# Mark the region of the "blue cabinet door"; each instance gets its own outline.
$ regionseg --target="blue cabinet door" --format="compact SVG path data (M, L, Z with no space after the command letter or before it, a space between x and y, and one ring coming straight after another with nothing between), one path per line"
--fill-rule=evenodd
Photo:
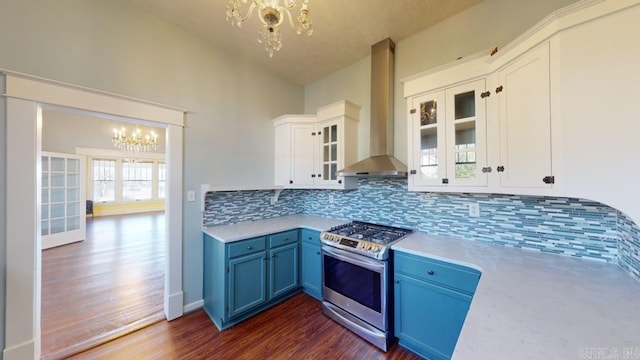
M260 252L249 255L228 260L229 273L228 292L229 296L228 305L228 317L231 318L259 305L265 303L267 294L266 283L266 252Z
M321 263L321 247L302 242L302 284L304 292L320 300L322 299L322 293L321 288L322 284Z
M301 232L301 256L302 262L301 281L304 292L314 297L319 300L322 300L322 290L321 292L322 280L321 249L319 236L319 232L307 229L303 229Z
M282 295L299 287L299 261L298 257L299 251L299 247L297 242L271 249L269 253L270 257L269 262L270 262L269 293L269 299Z
M422 356L431 359L450 359L454 349L471 301L471 296L447 289L434 284L399 274L395 274L394 297L395 334L399 339L400 344Z

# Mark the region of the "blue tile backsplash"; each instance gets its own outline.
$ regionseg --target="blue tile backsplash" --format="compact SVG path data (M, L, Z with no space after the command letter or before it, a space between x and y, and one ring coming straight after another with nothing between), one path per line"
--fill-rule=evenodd
M529 249L568 256L618 263L633 276L640 281L640 230L634 222L617 210L600 203L580 199L493 194L416 193L407 191L407 179L359 179L359 190L349 191L319 190L283 190L277 204L269 205L273 191L248 191L211 193L207 196L203 222L204 226L220 225L301 213L351 220L357 220L409 228L433 234L499 243L506 246ZM470 203L480 203L480 217L470 219L468 207Z

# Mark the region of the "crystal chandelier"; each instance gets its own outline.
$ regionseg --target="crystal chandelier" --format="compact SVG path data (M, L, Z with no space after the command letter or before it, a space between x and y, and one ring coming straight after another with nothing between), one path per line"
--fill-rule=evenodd
M279 0L228 0L226 14L227 21L231 21L232 26L237 24L239 28L252 14L257 7L263 26L259 33L257 41L265 45L265 49L272 58L274 51L279 51L282 46L281 37L279 26L284 20L285 15L287 16L291 27L295 29L298 35L305 33L309 36L313 33L311 16L308 7L309 0L302 0L299 15L295 18L296 22L294 25L294 19L289 10L296 7L298 0L283 0L282 6ZM249 1L251 2L245 16L241 16L245 7Z
M126 129L123 126L122 128L113 130L113 135L112 140L115 147L123 151L134 152L148 152L157 150L157 140L158 136L155 132L151 131L150 134L143 136L141 130L139 129L132 131L130 136L127 135Z

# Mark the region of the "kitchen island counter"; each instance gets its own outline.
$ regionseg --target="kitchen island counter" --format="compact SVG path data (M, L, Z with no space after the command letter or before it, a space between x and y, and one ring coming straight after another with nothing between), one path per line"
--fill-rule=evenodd
M393 245L392 249L469 266L481 270L482 274L453 355L453 359L492 359L640 359L640 284L617 265L506 247L486 242L457 239L420 233L415 233Z

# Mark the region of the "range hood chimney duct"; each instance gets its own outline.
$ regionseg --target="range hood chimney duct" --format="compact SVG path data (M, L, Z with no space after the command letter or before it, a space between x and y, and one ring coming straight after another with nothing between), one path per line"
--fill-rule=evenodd
M393 139L394 127L393 121L394 105L394 59L395 43L388 38L372 46L371 62L370 141L370 156L337 172L339 176L376 177L407 177L407 167L393 156L394 143Z

